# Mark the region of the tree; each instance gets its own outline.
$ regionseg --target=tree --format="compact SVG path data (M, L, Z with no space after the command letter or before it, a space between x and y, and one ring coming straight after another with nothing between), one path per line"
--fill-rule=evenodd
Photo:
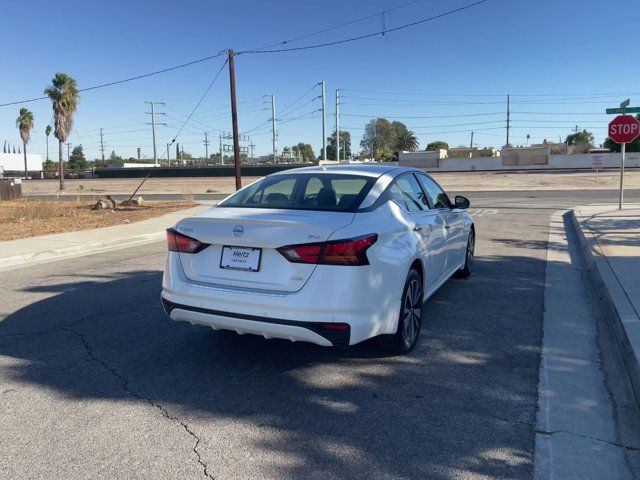
M79 98L79 94L76 81L71 77L63 73L56 73L51 84L43 92L51 99L54 113L54 136L59 140L59 174L60 190L64 190L63 144L65 143L73 126L73 116L77 108Z
M109 164L112 165L122 166L124 162L124 159L116 154L115 151L112 151L109 157Z
M55 171L57 168L57 164L51 160L49 159L47 159L43 164L43 170L50 172Z
M296 156L302 157L303 161L309 161L315 159L315 155L313 149L311 145L307 143L299 143L291 148Z
M351 137L350 132L346 131L340 131L340 155L341 159L351 158ZM340 160L336 158L336 134L337 133L333 132L330 137L327 137L327 160ZM323 153L321 148L321 158Z
M419 142L413 131L406 130L399 133L396 139L396 143L395 147L398 152L404 151L408 151L412 152L418 150Z
M567 136L565 141L567 145L587 145L592 146L594 142L594 135L586 130L581 130L583 131L571 134Z
M378 161L388 161L397 160L399 152L403 150L415 151L418 147L419 142L414 133L408 129L404 123L398 121L390 122L382 117L369 122L365 127L365 131L362 139L360 145L366 155Z
M28 177L27 152L26 146L29 141L30 137L30 132L34 125L34 120L33 113L26 108L21 108L19 112L19 116L16 120L16 126L19 130L23 145L24 165L24 169L25 179L29 178Z
M52 131L52 127L49 125L47 125L46 129L45 127L46 143L46 160L49 160L49 156L48 139Z
M441 141L436 141L429 143L426 148L426 151L434 151L442 149L447 150L449 149L449 146L447 142Z
M379 160L390 151L394 151L395 137L394 128L388 120L383 118L379 118L370 121L365 127L365 131L361 140L360 145L368 157Z
M621 152L621 144L614 142L611 138L607 137L603 143L603 147L607 148L614 152ZM640 152L640 136L633 141L634 142L627 143L625 148L626 152ZM636 115L636 119L640 120L640 114Z
M71 155L69 159L68 166L70 169L74 169L81 170L86 169L88 166L85 156L83 152L83 147L81 144L74 147L72 151Z

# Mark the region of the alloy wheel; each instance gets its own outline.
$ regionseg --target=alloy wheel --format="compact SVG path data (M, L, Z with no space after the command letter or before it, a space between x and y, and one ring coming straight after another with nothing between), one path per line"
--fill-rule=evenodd
M472 232L469 236L466 252L466 265L469 271L471 271L473 263L474 252L475 244L475 236Z
M419 333L421 322L422 300L422 290L420 281L416 279L412 279L408 286L403 303L403 335L406 346L411 347L416 341Z

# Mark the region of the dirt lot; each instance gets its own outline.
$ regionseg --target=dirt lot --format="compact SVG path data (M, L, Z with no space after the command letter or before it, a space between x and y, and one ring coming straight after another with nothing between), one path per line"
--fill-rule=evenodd
M117 208L113 210L91 210L92 202L83 201L79 202L59 201L29 201L21 200L0 202L0 241L73 231L124 224L138 221L157 216L174 211L192 207L197 204L191 201L169 202L147 202L144 206L136 207Z
M533 190L569 190L592 189L614 189L618 187L619 175L617 171L600 172L598 183L594 171L556 172L552 171L540 172L524 171L520 172L474 172L438 173L432 174L444 188L459 192L468 191ZM149 179L140 190L138 194L182 194L187 198L194 194L230 194L235 190L233 178L167 178ZM81 179L79 180L66 180L66 195L78 195L131 194L140 183L140 179ZM42 195L59 193L57 180L35 180L22 183L24 195ZM625 174L625 183L627 188L640 188L640 170L628 170ZM243 186L257 180L256 177L243 177Z

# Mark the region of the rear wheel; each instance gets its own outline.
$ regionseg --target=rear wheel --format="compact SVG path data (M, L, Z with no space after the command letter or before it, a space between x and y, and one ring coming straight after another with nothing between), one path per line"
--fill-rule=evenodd
M397 331L393 334L385 335L379 337L381 347L385 350L397 354L404 354L410 352L416 345L420 332L422 320L423 292L423 287L421 278L419 274L415 269L411 269L408 275L403 292Z
M465 264L461 269L456 272L455 276L459 278L465 278L470 276L472 272L473 266L475 243L475 234L473 228L469 235L465 253Z

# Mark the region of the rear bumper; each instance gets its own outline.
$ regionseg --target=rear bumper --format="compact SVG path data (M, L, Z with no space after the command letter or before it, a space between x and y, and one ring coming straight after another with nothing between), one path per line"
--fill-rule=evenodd
M211 327L215 329L221 329L232 330L239 334L251 334L260 335L266 338L281 338L293 341L303 341L325 346L346 346L350 344L350 325L343 323L329 323L305 322L256 316L220 311L174 303L167 300L163 296L162 301L166 313L174 320L187 322Z
M187 279L182 269L178 255L170 252L167 257L163 280L162 298L171 319L228 330L296 341L304 341L326 346L335 345L352 345L377 335L395 332L400 304L401 288L393 289L383 281L384 277L367 267L322 266L315 271L304 286L298 292L264 292L241 290L200 283Z

